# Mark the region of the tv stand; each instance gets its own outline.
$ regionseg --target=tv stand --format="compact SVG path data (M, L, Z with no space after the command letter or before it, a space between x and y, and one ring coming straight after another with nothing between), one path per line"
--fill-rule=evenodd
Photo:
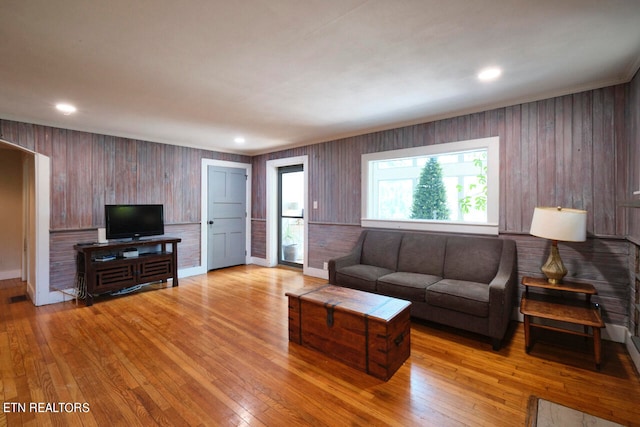
M177 258L178 254L177 245L181 240L180 238L153 238L149 239L120 242L81 244L74 245L74 249L77 253L77 272L76 285L79 298L84 296L87 307L92 305L94 296L124 289L134 286L159 281L166 282L172 278L172 286L178 286L177 265ZM135 257L123 257L122 252L132 248L138 249L139 255ZM171 245L171 251L167 251L167 245Z

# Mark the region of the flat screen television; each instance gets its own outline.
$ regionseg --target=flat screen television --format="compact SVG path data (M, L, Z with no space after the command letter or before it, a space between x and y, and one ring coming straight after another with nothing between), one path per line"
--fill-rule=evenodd
M163 204L121 204L119 205L105 205L106 233L106 239L129 239L137 240L141 237L160 235L164 234Z

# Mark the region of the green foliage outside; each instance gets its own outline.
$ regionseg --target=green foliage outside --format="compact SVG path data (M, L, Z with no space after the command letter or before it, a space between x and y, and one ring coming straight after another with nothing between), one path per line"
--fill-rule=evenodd
M487 167L483 160L486 159L486 153L483 153L482 158L477 158L473 160L474 166L479 169L479 173L476 176L479 184L470 184L466 192L464 192L464 189L462 185L457 185L457 189L459 193L465 193L465 196L460 198L459 201L460 208L463 214L468 214L472 208L478 211L484 212L487 208Z
M422 170L418 184L414 192L411 219L425 219L448 220L450 213L447 206L446 191L442 177L442 169L436 158L431 157Z

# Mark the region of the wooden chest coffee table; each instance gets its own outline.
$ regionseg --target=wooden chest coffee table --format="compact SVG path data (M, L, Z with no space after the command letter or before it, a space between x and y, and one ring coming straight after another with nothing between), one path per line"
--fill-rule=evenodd
M289 340L324 353L346 364L386 381L391 377L410 355L410 302L398 299L342 287L326 285L316 288L307 288L286 293L289 304Z

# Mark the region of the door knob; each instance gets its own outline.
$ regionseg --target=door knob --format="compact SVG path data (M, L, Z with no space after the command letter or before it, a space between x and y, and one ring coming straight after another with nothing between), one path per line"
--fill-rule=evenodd
M209 226L210 225L214 224L214 221L210 220L208 222Z

